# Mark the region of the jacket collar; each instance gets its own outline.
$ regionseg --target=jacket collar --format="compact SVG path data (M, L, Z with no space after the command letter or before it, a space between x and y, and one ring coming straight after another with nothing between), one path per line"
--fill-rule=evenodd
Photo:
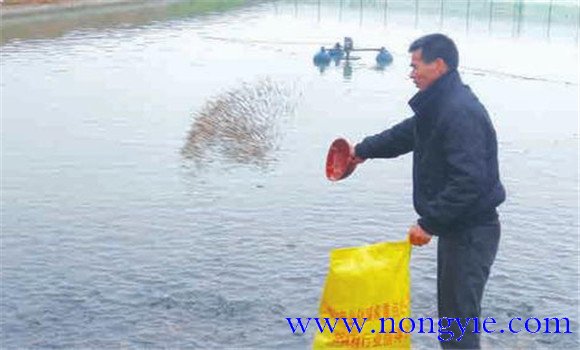
M462 83L458 72L455 69L448 72L435 81L433 84L424 91L420 91L411 98L408 103L411 108L416 115L422 114L426 110L434 103L438 101L442 93L451 89L452 87Z

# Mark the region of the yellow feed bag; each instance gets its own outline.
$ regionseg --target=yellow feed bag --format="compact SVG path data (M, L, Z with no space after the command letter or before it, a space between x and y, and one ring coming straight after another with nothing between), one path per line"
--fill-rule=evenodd
M321 333L318 329L314 339L313 349L374 348L379 349L410 349L411 341L410 335L399 330L398 326L400 319L410 317L410 272L409 267L411 248L409 240L396 242L385 242L359 247L335 249L331 252L329 270L325 284L319 309L319 319L322 324L327 317L330 325L335 325L333 333L326 329ZM391 318L396 322L394 328L397 333L391 333L393 322L387 318ZM353 325L354 317L359 327Z

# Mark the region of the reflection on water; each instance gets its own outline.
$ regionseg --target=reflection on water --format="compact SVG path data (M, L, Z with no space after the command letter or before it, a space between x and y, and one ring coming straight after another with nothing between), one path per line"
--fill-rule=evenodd
M274 159L273 152L279 144L283 131L284 117L289 115L294 108L297 101L296 86L291 84L276 82L266 78L252 83L243 83L241 87L227 91L208 100L202 108L194 117L194 121L182 151L184 158L195 161L198 167L216 158L230 162L244 164L251 164L263 167Z

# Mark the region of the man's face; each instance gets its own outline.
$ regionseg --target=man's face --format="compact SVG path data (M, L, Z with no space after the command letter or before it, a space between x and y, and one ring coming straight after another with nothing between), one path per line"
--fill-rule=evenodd
M439 58L430 63L425 63L422 58L422 49L419 49L412 52L411 63L412 70L409 76L420 91L424 91L448 70L443 60Z

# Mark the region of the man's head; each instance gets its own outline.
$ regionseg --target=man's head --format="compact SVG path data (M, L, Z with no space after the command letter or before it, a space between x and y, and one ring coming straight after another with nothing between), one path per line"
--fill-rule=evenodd
M411 63L412 70L410 76L419 90L423 91L433 84L436 80L449 71L457 69L458 63L458 52L453 40L442 34L431 34L422 37L414 41L410 46L408 51L412 54Z

